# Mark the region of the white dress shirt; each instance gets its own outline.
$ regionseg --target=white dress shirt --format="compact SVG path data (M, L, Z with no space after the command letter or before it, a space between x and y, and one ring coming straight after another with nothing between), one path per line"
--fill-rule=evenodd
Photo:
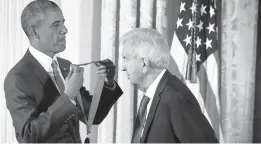
M143 126L142 133L143 134L144 127L146 123L146 122L149 112L151 106L155 93L160 81L161 80L163 76L166 71L166 69L162 70L161 72L149 87L146 92L145 95L150 98L150 100L148 104L147 103L147 108L146 119Z
M59 64L57 60L57 58L55 55L53 59L45 54L36 49L31 46L29 46L29 50L30 52L38 62L39 62L49 75L53 81L59 92L58 84L57 86L56 82L50 74L53 73L53 69L51 65L53 60L55 60L57 62L58 66L58 69L57 67L60 76L61 76L63 83L65 82L64 78L63 77L60 69ZM70 99L75 106L76 104L76 102L74 100Z

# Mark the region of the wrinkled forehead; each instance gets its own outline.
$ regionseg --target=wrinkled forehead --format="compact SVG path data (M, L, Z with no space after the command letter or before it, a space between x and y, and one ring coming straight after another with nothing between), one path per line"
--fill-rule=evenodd
M148 53L152 53L150 52L155 51L155 49L151 44L144 42L140 43L132 44L129 43L122 46L122 57L127 57L125 58L132 57L136 57L143 58L148 56Z

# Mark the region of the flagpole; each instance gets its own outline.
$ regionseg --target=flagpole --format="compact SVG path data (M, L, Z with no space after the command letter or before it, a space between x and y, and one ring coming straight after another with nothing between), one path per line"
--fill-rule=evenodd
M197 73L196 53L196 34L197 36L196 29L196 11L194 11L192 18L193 23L192 36L192 46L191 44L192 50L192 66L191 77L190 81L191 79L191 83L196 83ZM195 0L193 1L194 5L197 5L197 0Z

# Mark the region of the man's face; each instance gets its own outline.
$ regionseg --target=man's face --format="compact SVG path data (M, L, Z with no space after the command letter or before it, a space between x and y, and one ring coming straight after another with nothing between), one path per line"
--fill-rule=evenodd
M64 24L65 21L61 10L58 8L53 8L51 9L47 9L45 12L46 15L45 18L39 28L36 29L37 33L39 36L39 38L40 44L44 52L50 53L54 53L55 54L64 51L66 46L66 34L68 31Z
M124 47L122 53L123 63L122 67L122 71L126 71L127 76L131 83L134 84L140 85L141 84L145 74L143 72L143 68L144 64L143 59L138 57L134 57L133 54L134 52L132 48Z

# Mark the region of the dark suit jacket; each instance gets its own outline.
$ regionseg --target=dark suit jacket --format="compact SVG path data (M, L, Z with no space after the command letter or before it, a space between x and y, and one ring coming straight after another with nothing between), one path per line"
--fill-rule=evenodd
M60 95L55 85L45 70L31 54L28 50L23 58L11 69L5 79L4 86L7 107L11 114L18 142L25 143L41 143L45 142L52 143L80 143L81 141L79 131L79 119L84 122L83 115L77 100L75 98L77 105L75 106L64 93ZM117 88L113 92L107 88L103 88L101 99L95 118L94 123L97 124L101 123L108 113L112 106L123 93L117 84ZM89 93L83 86L80 90L81 95L86 114L88 116L89 109L92 98ZM62 71L65 69L69 70L70 61L64 59L58 58L58 62ZM62 73L65 78L69 72L62 72Z
M146 122L141 140L141 143L201 143L208 142L206 143L218 142L215 136L215 134L211 126L205 117L202 113L199 105L197 101L191 92L186 85L181 82L176 76L172 75L167 71L166 71L159 84L156 90L155 94Z

